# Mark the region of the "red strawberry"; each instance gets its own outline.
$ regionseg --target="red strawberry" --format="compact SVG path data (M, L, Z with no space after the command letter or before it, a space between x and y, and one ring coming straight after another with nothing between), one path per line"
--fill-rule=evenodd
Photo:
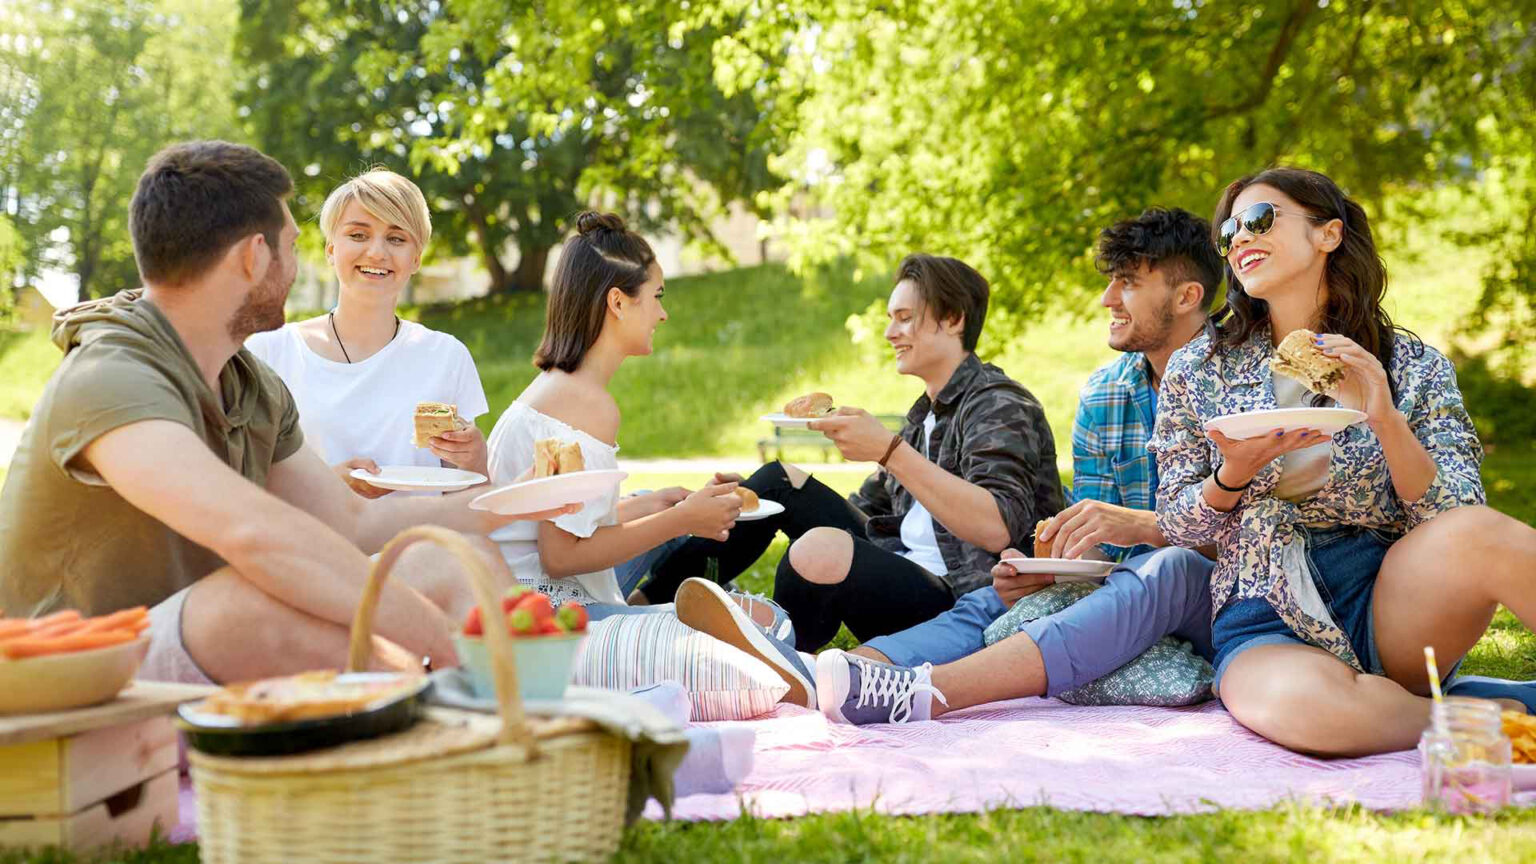
M517 607L518 601L528 594L533 593L531 588L520 584L508 588L501 598L501 607L503 614L509 613Z
M564 632L561 627L557 624L555 619L551 618L540 622L538 632L541 635L556 635Z
M507 622L512 635L519 636L537 635L539 631L539 625L531 612L524 609L514 609L507 617Z
M522 596L513 608L518 611L527 610L537 621L551 620L554 616L554 608L549 598L541 593L534 593Z
M568 601L559 608L554 619L568 632L585 632L588 622L588 614L583 606L573 601Z
M483 636L483 622L480 608L476 606L469 611L463 630L463 635L468 636Z

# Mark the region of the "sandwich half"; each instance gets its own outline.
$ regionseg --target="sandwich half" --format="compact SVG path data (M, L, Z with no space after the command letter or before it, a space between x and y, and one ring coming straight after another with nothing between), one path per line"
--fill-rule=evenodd
M469 428L469 423L458 415L454 404L435 402L419 402L416 407L414 415L414 429L413 444L417 447L427 447L430 438L447 432L458 431Z
M1054 516L1037 522L1034 533L1033 544L1033 558L1051 558L1052 542L1042 542L1040 536L1047 527L1054 521Z
M534 477L538 478L578 472L586 469L579 443L564 443L556 438L535 440L534 445Z
M1299 329L1288 334L1277 347L1274 355L1270 360L1271 371L1299 381L1313 393L1328 395L1343 381L1345 366L1342 361L1326 356L1316 345L1314 341L1316 334L1306 329Z
M794 399L785 405L783 411L788 417L797 418L815 418L830 415L835 410L832 397L828 394L823 392L814 392Z

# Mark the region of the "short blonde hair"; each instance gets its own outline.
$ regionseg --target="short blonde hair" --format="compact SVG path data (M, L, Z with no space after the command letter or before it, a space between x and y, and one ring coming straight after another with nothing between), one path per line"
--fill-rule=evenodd
M398 226L409 234L423 251L430 239L432 230L429 212L423 193L412 181L384 167L375 167L343 183L329 194L320 213L320 226L327 243L331 242L333 233L347 205L355 201L374 217L388 224Z

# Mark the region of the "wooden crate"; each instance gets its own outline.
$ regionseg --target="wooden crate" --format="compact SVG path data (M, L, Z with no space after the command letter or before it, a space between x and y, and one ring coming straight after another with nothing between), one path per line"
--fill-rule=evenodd
M169 685L149 685L139 682L113 703L73 712L0 719L0 847L56 846L84 851L113 842L140 846L148 841L156 825L166 834L178 824L178 736L170 715L178 702L205 693L207 688L164 689Z

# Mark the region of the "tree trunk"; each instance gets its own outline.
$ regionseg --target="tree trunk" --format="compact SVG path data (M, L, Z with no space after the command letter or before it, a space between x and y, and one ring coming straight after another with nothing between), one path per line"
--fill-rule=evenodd
M539 292L543 290L543 280L551 245L547 243L527 242L519 242L519 261L515 270L511 275L510 283L505 290L519 292Z
M494 295L509 292L510 288L510 275L494 249L490 248L482 241L480 245L482 262L490 276L490 285L487 294Z

